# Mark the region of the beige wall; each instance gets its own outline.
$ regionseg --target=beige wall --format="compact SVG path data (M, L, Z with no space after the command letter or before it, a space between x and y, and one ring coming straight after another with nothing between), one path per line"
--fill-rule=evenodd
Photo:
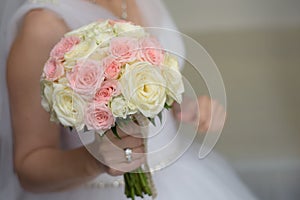
M300 80L298 77L300 73L300 59L299 55L300 49L300 28L292 30L270 31L255 30L251 31L227 32L223 32L206 34L198 34L193 36L207 49L216 62L223 76L228 97L228 120L224 132L218 145L218 149L227 154L231 159L236 160L248 159L246 161L276 159L285 159L287 158L299 160L300 156L300 126L299 122L300 106L299 108L300 98L299 90L300 86Z
M296 29L268 30L229 31L225 32L195 33L190 35L197 40L206 48L217 64L223 76L228 99L228 119L220 139L216 146L216 150L223 154L251 187L262 199L299 199L300 179L300 82L300 27ZM187 68L187 74L191 71ZM205 85L202 90L205 91Z
M209 52L221 71L225 84L228 100L228 119L216 149L223 154L251 187L263 199L300 199L300 152L300 36L300 0L236 0L218 1L214 0L206 1L189 0L185 1L177 0L164 0L182 31L198 41ZM199 77L195 77L192 69L188 67L184 70L193 83ZM206 93L206 88L204 84L197 91L201 93ZM188 53L197 53L190 50Z
M298 77L300 73L300 1L296 0L251 0L204 1L188 0L184 2L178 0L164 0L182 31L198 41L210 54L218 66L223 76L228 97L228 120L224 132L218 145L218 149L227 154L229 158L235 161L253 159L295 158L300 158L300 109L300 96L299 92L300 84ZM284 25L283 20L294 26L288 27ZM193 75L192 70L187 68L186 72ZM196 54L193 50L187 53ZM218 22L225 26L218 26ZM192 79L199 78L190 76ZM198 21L192 20L196 17ZM193 27L190 26L193 21Z
M292 27L300 25L300 0L184 0L162 0L164 1L182 30L189 32L193 32L215 30L249 29L260 27Z

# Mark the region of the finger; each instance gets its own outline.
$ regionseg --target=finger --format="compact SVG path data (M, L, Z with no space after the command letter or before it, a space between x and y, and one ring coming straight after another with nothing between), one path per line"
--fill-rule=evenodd
M106 166L114 168L119 165L123 163L125 163L129 164L136 160L138 160L144 157L146 157L145 152L145 148L144 147L140 147L132 149L131 160L129 163L126 157L125 152L123 149L117 152L117 151L107 153L107 155L106 153L104 158L103 156L103 161Z
M142 136L142 130L144 127L140 125L133 121L129 120L129 121L124 122L120 124L118 124L117 129L119 136L122 137L128 136L128 135L141 138Z
M180 113L180 104L179 104L176 102L174 102L172 106L172 110L174 115L177 116L178 113ZM184 100L183 101L184 103Z
M107 143L106 143L99 147L99 151L102 155L103 159L101 160L106 164L119 163L127 161L126 158L125 153L125 149L129 148L130 149L132 150L132 159L138 159L143 156L144 156L145 152L145 148L144 144L138 145L140 146L134 147L126 146L122 148L113 144Z
M139 138L143 137L142 136L141 130L139 126L135 125L132 123L121 126L117 125L117 126L116 130L118 135L121 139L130 135L131 136ZM116 137L112 130L109 130L106 134L106 135L111 141L116 140L120 140L120 139Z
M174 111L175 116L179 115L177 114L182 112L182 108L188 105L190 100L189 99L188 97L184 96L182 100L181 104L180 104L176 102L173 103L172 108L173 113Z
M223 107L221 107L216 118L216 122L214 123L216 123L215 128L216 126L216 131L222 130L224 126L226 117L226 113Z
M102 136L99 134L95 133L95 141L97 142L101 142L102 140Z
M116 139L110 140L112 144L120 148L120 149L129 148L135 148L143 145L144 141L143 139L130 136L126 136L128 137L124 137L120 140L121 139Z
M125 162L114 164L108 167L107 173L114 176L121 175L125 173L130 172L138 168L142 165L146 163L146 158L145 156L128 163L129 162Z
M119 139L115 137L111 137L103 136L102 139L101 143L99 143L99 152L103 152L116 151L120 149L122 150L125 148L134 148L145 145L144 144L144 140L140 138L136 138L131 136L127 136L120 139Z
M207 126L206 122L203 122L199 124L198 128L199 132L206 132L208 129L208 124Z
M215 100L212 100L211 103L211 112L210 119L208 119L205 126L212 131L216 131L218 126L218 117L219 119L218 115L219 115L221 111L222 113L222 108L219 103Z
M211 126L211 130L215 132L221 130L223 127L225 120L226 114L223 106L221 105L217 102L215 102L214 105L213 117L212 119Z
M211 114L211 109L212 111L211 104L211 100L206 96L202 97L200 97L198 101L199 106L200 118L200 124L206 123L210 118Z
M218 104L217 106L214 102L214 106L212 107L214 107L212 111L213 112L212 114L212 118L210 122L210 130L214 132L218 129L218 124L219 122L218 121L220 113L221 115L222 109Z
M189 101L189 103L185 104L182 105L181 112L178 113L177 116L181 121L192 124L193 123L194 123L197 116L197 109L198 111L197 105L197 101Z
M199 109L200 113L199 120L199 131L202 132L206 132L208 130L211 116L212 108L211 100L206 96L202 97L200 97L198 102L199 104Z
M147 118L141 114L139 113L138 113L134 115L134 117L137 121L138 125L141 127L148 127L149 123L150 123L148 119L149 118Z

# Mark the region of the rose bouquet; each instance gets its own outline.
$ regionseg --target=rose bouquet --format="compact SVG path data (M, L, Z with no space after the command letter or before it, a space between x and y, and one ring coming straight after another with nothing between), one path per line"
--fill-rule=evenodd
M52 50L49 58L45 65L41 79L41 87L42 105L45 110L50 113L51 121L60 123L64 126L81 131L94 131L102 136L107 131L111 129L118 138L115 120L124 120L133 119L136 114L141 115L153 122L156 116L160 117L164 108L170 108L174 101L181 102L184 89L181 75L176 57L164 51L157 39L146 32L144 28L135 25L129 22L108 20L95 22L66 34ZM152 195L147 178L141 169L137 169L140 174L134 173L128 173L124 175L125 181L125 194L133 199L144 194Z

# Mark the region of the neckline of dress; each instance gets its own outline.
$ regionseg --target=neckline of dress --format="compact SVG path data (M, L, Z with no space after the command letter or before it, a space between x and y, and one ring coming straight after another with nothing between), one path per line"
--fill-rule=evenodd
M109 18L117 20L118 20L122 19L120 17L115 15L113 12L106 8L105 8L98 4L96 4L88 0L76 0L80 3L82 3L91 7L94 9L104 12L110 16L111 17L107 17ZM141 14L142 20L145 24L143 25L139 25L142 26L146 26L144 25L148 23L147 22L144 15L143 14ZM142 9L140 5L139 6L139 2L135 2L137 3L137 7L141 13L142 13L141 10ZM127 19L126 21L131 21ZM70 0L73 1L77 1L75 0Z
M122 19L118 16L117 16L111 11L106 8L105 8L98 4L96 4L88 0L76 0L78 1L88 5L94 8L105 12L113 18L116 19ZM71 0L73 1L75 0Z

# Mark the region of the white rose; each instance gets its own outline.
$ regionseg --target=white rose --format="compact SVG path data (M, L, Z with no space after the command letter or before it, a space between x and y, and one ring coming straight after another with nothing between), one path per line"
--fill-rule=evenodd
M168 95L167 96L166 103L168 106L172 106L173 102L174 104L174 99Z
M52 82L48 81L43 79L42 81L41 79L41 98L42 96L41 104L44 109L48 112L50 112L52 105L52 101L53 87Z
M53 110L53 101L52 96L53 98L53 92L54 88L53 87L53 83L46 80L41 80L41 98L42 96L41 104L44 109L48 112L50 113L50 121L55 122L59 122L54 111Z
M179 66L177 58L173 56L168 53L166 53L165 56L163 63L164 66L166 66L176 69L174 70L179 70Z
M125 71L120 80L122 93L127 101L138 109L143 115L147 117L154 118L164 107L166 100L166 81L162 76L159 68L151 65L147 62L138 62L130 66L129 64L126 68Z
M166 91L168 96L172 98L179 103L183 102L182 101L182 94L184 91L184 87L182 79L182 75L181 75L180 71L170 67L166 66L162 66L161 68L162 74L166 81L167 86L167 90ZM170 102L172 101L168 100L168 104L172 103Z
M100 48L100 47L96 49L89 57L89 59L90 59L94 60L99 61L103 59L108 56L109 50L109 48L108 47L104 48Z
M75 30L71 31L66 34L66 36L75 36L84 37L82 38L88 37L92 35L96 35L101 33L104 32L113 32L112 26L110 25L108 20L101 22L100 21L94 22L82 27Z
M138 110L136 106L129 102L127 102L128 110L128 115L129 115L137 113Z
M110 106L114 117L123 117L121 118L126 119L128 115L136 113L138 111L135 109L131 109L127 102L123 96L119 96L112 99Z
M81 40L86 41L91 41L96 42L96 44L102 46L100 47L106 46L109 44L109 40L113 37L115 36L115 34L111 25L110 25L108 20L101 22L95 22L78 29L75 30L66 34L66 36L70 36L70 35L79 37Z
M94 22L92 23L91 23L85 26L82 26L82 27L75 30L71 31L64 35L67 36L77 36L81 37L85 35L86 31L89 31L95 27L99 22Z
M77 60L82 59L88 58L97 48L98 46L95 41L91 40L87 40L78 44L74 49L69 52L65 54L64 59L65 57L65 62L64 64L66 68L70 68L71 66L75 65Z
M58 80L58 82L59 84L67 86L69 83L68 79L65 77L61 78Z
M57 118L62 125L69 127L73 127L77 129L77 131L83 130L84 126L84 115L85 107L86 105L84 100L77 94L74 91L67 87L63 85L59 84L55 84L54 86L54 90L52 95L53 103L53 110L55 113Z
M114 27L113 27L117 35L122 36L130 36L138 38L145 37L147 35L144 29L140 26L135 25L127 22L119 22L114 25Z

